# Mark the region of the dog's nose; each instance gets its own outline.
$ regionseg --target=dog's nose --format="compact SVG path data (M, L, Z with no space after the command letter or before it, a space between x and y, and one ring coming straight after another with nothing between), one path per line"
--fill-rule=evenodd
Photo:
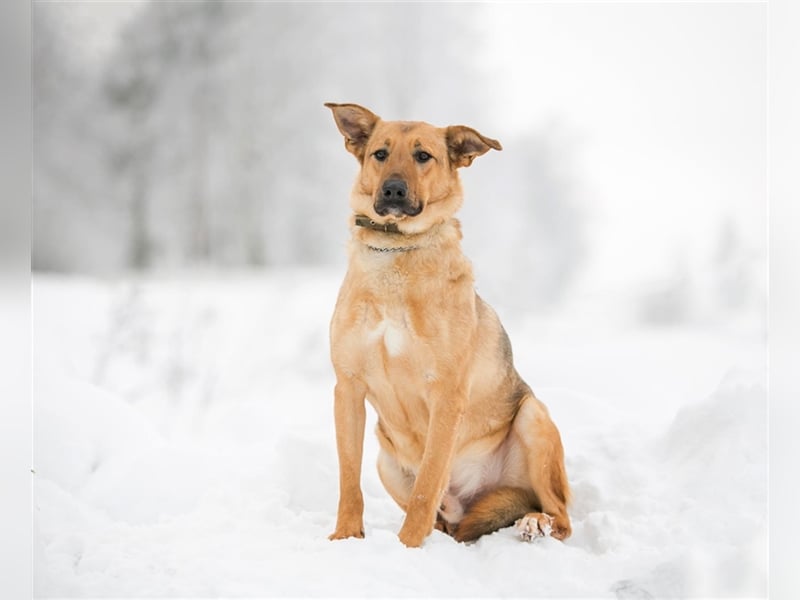
M405 181L399 178L392 178L386 180L381 187L373 208L379 216L385 216L391 214L398 217L403 215L414 216L418 214L422 211L422 202L415 202L409 196L409 190Z
M382 198L384 202L392 204L396 203L401 204L406 201L408 194L408 188L406 183L401 179L390 179L385 181L382 187Z

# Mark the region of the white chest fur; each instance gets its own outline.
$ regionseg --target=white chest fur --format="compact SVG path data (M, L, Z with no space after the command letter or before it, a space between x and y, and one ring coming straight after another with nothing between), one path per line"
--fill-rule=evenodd
M397 320L389 318L383 318L371 331L369 335L369 339L371 343L382 343L388 355L392 357L398 356L402 354L408 342L408 332L406 323L402 320Z

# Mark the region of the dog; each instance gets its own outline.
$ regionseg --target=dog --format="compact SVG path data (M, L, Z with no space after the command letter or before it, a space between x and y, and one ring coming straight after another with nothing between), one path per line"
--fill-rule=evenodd
M473 271L460 246L461 228L455 216L464 198L458 171L491 149L502 150L501 143L465 126L437 127L424 122L386 121L359 105L326 103L349 150L361 165L349 198L352 210L348 268L338 296L330 326L330 351L335 374L334 411L339 470L339 497L336 527L329 539L364 538L362 493L360 483L367 400L377 412L378 472L384 487L406 514L398 538L408 547L420 547L435 527L464 543L513 524L525 541L548 535L563 540L572 532L567 510L570 494L560 433L542 404L514 368L510 341L494 310L475 293Z

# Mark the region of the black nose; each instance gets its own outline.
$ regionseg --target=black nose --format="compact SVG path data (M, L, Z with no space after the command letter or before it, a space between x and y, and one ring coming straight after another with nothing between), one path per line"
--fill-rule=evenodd
M404 180L397 178L394 178L385 180L375 201L374 209L378 215L383 216L390 214L397 216L405 215L414 216L420 213L422 209L422 203L413 201L409 196L408 186Z
M406 183L401 179L390 179L385 181L382 187L382 200L386 203L395 204L401 204L406 201L408 194L408 188Z

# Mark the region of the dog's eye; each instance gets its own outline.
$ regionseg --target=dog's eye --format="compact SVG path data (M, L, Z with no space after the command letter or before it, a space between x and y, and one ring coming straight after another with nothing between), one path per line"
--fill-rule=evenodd
M385 161L388 155L387 151L383 149L380 149L373 153L373 155L377 161L381 162Z
M415 159L420 163L425 163L429 161L432 157L429 153L422 151L420 151L415 154Z

